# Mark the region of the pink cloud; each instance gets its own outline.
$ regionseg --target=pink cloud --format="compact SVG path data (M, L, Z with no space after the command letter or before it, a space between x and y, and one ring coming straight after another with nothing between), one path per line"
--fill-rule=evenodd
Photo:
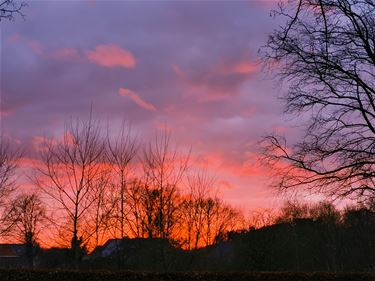
M19 43L24 44L30 48L33 52L39 55L43 54L43 49L40 43L37 41L33 39L28 38L19 34L16 33L14 34L8 38L8 42L13 43Z
M135 67L137 62L132 53L114 44L109 44L107 45L98 45L93 52L93 50L87 50L85 53L87 58L92 62L104 67L109 67L107 68L116 67L131 68Z
M135 103L142 108L146 110L152 111L156 111L156 109L154 105L143 100L138 94L131 90L124 88L120 88L118 92L120 96L128 97Z

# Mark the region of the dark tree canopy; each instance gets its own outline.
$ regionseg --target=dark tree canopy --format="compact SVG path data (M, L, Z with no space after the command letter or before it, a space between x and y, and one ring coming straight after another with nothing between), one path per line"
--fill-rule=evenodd
M274 15L286 18L286 24L270 35L268 43L264 49L266 62L280 72L280 77L289 84L289 90L284 97L286 112L309 119L303 138L292 146L287 147L285 138L275 135L267 136L264 141L265 157L270 163L279 167L277 184L282 190L299 187L303 187L332 196L363 198L374 196L375 192L375 1L369 0L292 0L280 5Z

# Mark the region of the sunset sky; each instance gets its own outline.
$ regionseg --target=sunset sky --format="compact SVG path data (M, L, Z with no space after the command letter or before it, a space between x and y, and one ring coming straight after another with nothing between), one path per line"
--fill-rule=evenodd
M26 150L24 162L35 156L42 137L61 134L64 122L69 117L87 117L91 107L95 116L115 127L125 118L142 141L148 138L157 130L167 128L180 147L192 147L194 159L215 174L223 196L228 202L249 210L261 207L273 207L278 201L273 191L267 186L269 182L268 171L258 165L259 147L257 143L267 132L276 132L285 134L293 140L299 132L282 112L282 104L277 98L284 90L272 76L262 70L257 50L265 44L268 35L280 23L270 16L270 9L277 7L273 1L221 1L221 2L171 1L128 2L124 1L29 1L29 6L24 9L25 21L19 18L14 22L1 22L1 107L0 116L3 133Z

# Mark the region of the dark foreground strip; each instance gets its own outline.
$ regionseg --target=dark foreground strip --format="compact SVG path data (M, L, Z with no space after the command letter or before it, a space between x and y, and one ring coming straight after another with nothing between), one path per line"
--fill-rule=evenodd
M129 272L116 272L62 271L50 271L38 270L34 271L28 270L0 270L0 281L306 281L375 281L375 273L296 273L288 273L284 272L274 273L262 272L240 273L151 273Z

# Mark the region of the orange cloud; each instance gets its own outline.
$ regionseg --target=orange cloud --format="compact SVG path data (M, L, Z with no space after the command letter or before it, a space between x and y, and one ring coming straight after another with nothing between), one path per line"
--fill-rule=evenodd
M152 111L156 111L156 109L154 105L145 101L137 94L133 91L125 88L120 88L118 92L120 96L128 97L135 103L142 108L146 110Z
M107 45L98 45L94 51L88 49L85 53L87 58L94 63L98 64L98 65L110 68L115 67L132 68L136 66L136 60L132 54L128 51L114 44L109 44Z
M36 42L38 41L26 37L16 33L14 34L8 38L8 42L13 43L20 43L24 44L30 48L33 52L39 55L43 54L43 49L39 42Z

